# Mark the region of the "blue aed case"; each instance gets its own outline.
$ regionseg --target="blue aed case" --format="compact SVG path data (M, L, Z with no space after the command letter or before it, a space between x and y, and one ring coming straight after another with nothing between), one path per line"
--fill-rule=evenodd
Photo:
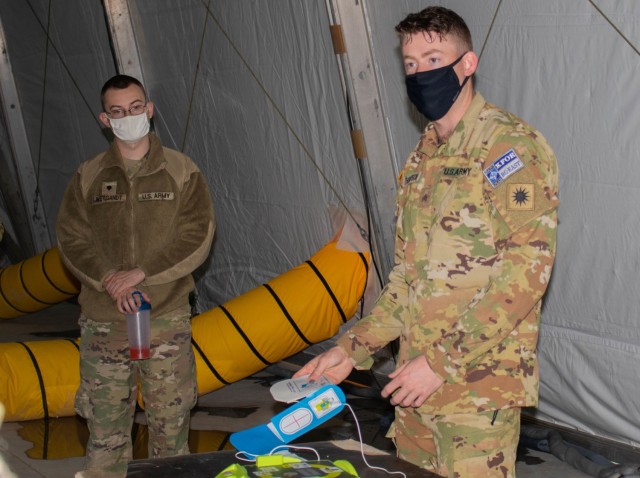
M334 385L326 385L272 418L268 424L263 424L249 429L234 433L230 437L230 441L237 450L248 455L262 455L267 454L276 447L287 444L338 414L344 407L346 400L344 394L340 388Z

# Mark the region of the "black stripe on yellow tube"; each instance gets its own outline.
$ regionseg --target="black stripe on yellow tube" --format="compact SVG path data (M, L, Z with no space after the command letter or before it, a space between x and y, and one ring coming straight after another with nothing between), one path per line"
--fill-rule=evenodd
M336 297L331 288L322 274L312 262L310 259L304 262L309 265L316 274L324 286L327 292L330 296L335 306L341 317L343 323L346 323L348 319L345 314L339 302Z
M231 382L225 380L218 372L213 365L209 360L193 337L192 336L191 342L193 346L199 354L202 359L218 381L228 386Z
M22 342L17 342L25 348L31 360L35 370L38 379L42 400L43 411L45 420L49 418L47 398L46 391L41 371L37 361L32 351L26 344Z
M19 275L20 283L25 293L35 302L42 305L47 306L53 305L58 302L47 302L38 298L29 290L27 285L25 281L25 275L23 269L27 261L24 261L19 264Z
M368 261L362 252L358 252L358 254L362 261L365 268L365 276L368 277L369 269ZM366 285L365 288L366 290Z
M54 249L52 248L44 252L41 259L41 264L42 272L48 283L56 290L63 294L69 295L71 297L77 295L78 291L69 290L65 290L60 287L51 277L47 271L47 267L46 262L48 258L53 253ZM56 272L56 265L53 272ZM56 258L54 256L52 260Z
M226 308L222 305L220 305L219 308L227 317L230 321L234 327L257 358L261 361L267 366L272 365L272 363L267 360L261 355L236 321Z
M300 339L309 345L312 345L312 342L307 339L287 310L277 294L275 292L268 284L263 284L263 286L272 296L289 322L296 332Z
M2 298L6 305L20 314L25 314L29 312L21 310L11 303L9 299L4 292L4 287L2 287L2 279L9 267L7 267L0 270L0 294ZM0 317L3 318L12 318L16 316L10 316L8 317Z

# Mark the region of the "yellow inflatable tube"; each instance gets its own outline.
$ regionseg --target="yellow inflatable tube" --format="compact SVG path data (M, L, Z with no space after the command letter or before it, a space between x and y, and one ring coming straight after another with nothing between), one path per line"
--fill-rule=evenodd
M66 270L63 264L56 246L43 253L16 264L0 269L0 319L15 318L29 313L36 312L45 308L76 296L80 290L78 280Z
M269 365L301 351L310 345L330 338L338 332L340 326L354 315L365 290L370 257L368 253L357 253L338 249L333 241L322 248L309 260L264 284L218 307L192 318L192 335L196 364L198 392L202 395L251 375ZM79 384L78 355L77 344L69 339L20 343L0 343L0 400L6 407L5 421L29 420L50 417L70 416L74 414L73 401Z

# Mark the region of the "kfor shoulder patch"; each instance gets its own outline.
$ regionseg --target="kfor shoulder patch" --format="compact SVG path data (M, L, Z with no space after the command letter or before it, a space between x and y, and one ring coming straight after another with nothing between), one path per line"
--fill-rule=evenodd
M488 167L482 172L493 188L495 188L512 175L518 171L524 168L524 164L512 148L498 158Z

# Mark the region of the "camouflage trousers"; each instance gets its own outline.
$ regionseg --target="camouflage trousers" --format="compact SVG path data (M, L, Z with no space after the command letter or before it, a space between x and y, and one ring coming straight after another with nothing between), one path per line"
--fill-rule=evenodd
M439 475L451 478L514 478L516 455L520 429L520 408L516 408L472 414L434 415L420 413L418 409L396 407L395 421L388 435L394 439L399 457Z
M86 478L117 478L126 476L127 464L132 458L132 442L131 435L139 384L147 421L149 438L149 457L162 457L189 454L188 442L190 411L197 401L197 386L195 376L195 364L191 343L190 308L186 306L165 315L151 318L151 359L130 361L125 321L109 323L95 322L83 315L80 318L81 335L80 350L80 383L75 402L76 412L87 420L90 435L86 455L87 459L86 470L81 474Z

